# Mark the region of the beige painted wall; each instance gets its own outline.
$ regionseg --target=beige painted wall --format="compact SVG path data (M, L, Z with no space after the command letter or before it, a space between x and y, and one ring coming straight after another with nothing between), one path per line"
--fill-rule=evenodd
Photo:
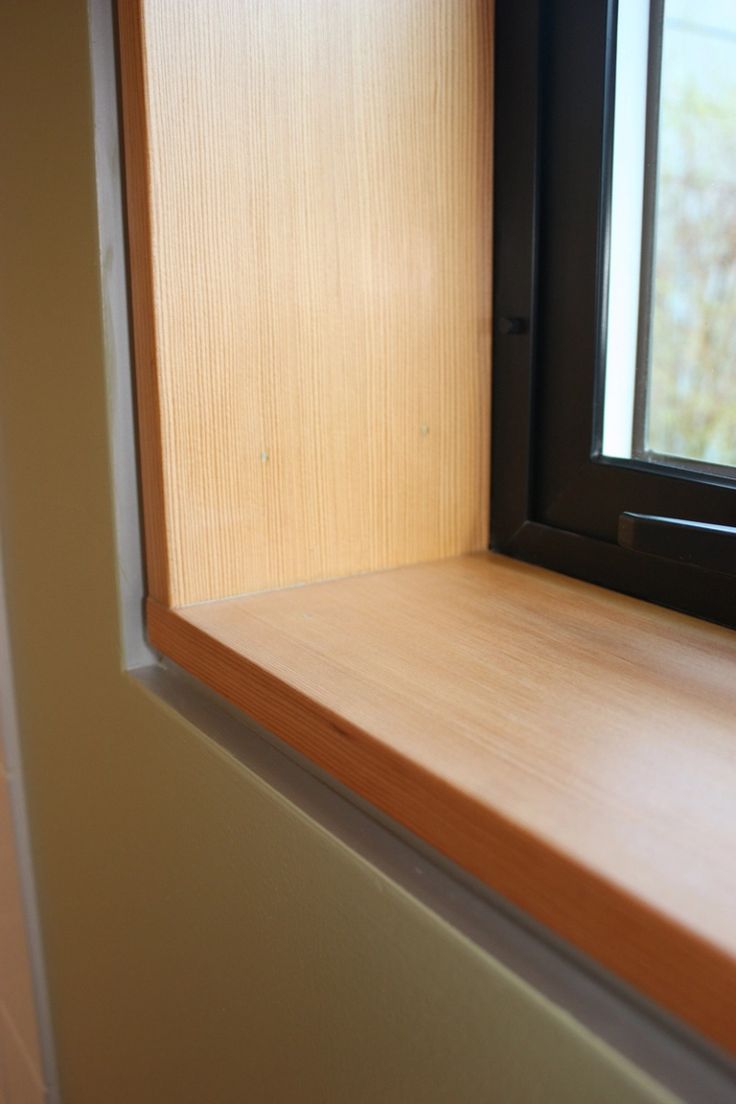
M666 1099L635 1071L348 849L122 673L98 257L86 11L84 0L7 0L0 8L0 98L4 184L0 213L0 504L23 753L61 1083L66 1104L281 1102L414 1104L495 1102L652 1101Z

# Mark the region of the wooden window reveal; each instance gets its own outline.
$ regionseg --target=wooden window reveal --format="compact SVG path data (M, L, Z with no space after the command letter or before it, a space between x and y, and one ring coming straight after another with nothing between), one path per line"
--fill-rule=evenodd
M188 4L167 0L133 0L119 5L134 316L149 579L152 597L173 606L443 557L487 547L489 473L491 142L491 11L487 0L260 0Z

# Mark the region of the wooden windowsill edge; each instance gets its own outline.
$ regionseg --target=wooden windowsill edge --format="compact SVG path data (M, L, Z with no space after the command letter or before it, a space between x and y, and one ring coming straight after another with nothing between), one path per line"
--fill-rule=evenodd
M736 862L736 694L736 634L596 587L486 553L446 561L177 609L147 603L151 644L364 798L727 1052L736 1053Z

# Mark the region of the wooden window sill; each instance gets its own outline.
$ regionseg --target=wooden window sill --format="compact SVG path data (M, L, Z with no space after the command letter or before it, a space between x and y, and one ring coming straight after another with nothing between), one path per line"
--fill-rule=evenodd
M354 790L551 929L728 1051L736 1047L736 634L581 582L487 553L177 609L149 602L149 631L156 647Z

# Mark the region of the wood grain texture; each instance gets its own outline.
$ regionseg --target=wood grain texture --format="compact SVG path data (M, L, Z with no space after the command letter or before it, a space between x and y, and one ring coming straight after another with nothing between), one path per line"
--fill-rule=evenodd
M171 611L150 602L149 627L154 645L353 789L582 950L717 1043L736 1052L736 683L736 634L558 575L484 553L425 565Z
M153 484L152 527L162 515L156 483L162 479L168 541L148 544L153 573L170 581L151 590L158 600L179 604L441 557L486 546L489 452L491 129L491 26L488 0L210 0L207 4L144 0L120 6L129 177L148 181L130 199L134 240L149 234L152 284L145 273L134 301L140 385L158 393L160 440L143 449L144 491ZM141 52L143 74L125 60ZM131 255L133 287L139 282L138 260ZM145 120L136 107L143 88Z

